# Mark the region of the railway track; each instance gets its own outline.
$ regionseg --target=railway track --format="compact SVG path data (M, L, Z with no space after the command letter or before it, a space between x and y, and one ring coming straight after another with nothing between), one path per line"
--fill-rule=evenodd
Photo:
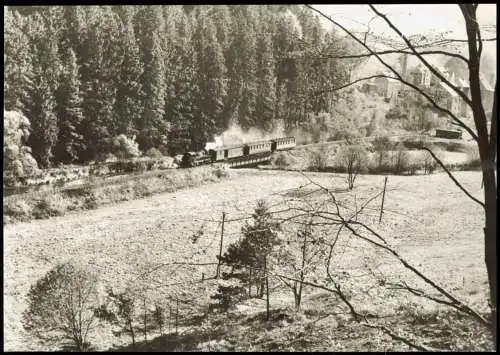
M341 140L332 141L317 143L313 143L301 145L297 145L296 149L299 148L318 147L331 145L336 144L346 143L346 138ZM430 138L431 140L436 137L425 135L421 135L409 134L407 135L398 135L388 136L386 137L392 139L396 138L399 139L404 138L423 139L429 140ZM362 137L358 138L349 139L348 141L351 143L369 142L374 140L378 137ZM447 141L449 140L444 139Z

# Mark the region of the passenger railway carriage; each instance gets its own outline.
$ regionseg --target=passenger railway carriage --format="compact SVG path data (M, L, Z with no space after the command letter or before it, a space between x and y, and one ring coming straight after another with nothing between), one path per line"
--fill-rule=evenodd
M441 129L436 129L435 136L438 138L457 139L462 139L462 132L461 130Z

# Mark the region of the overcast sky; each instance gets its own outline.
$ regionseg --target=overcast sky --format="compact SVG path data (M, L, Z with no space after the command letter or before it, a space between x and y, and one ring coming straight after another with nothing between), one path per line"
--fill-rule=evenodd
M456 4L397 4L393 5L382 4L374 6L380 11L388 15L388 17L405 35L409 35L421 33L453 31L454 36L460 36L465 39L465 24L462 13ZM366 30L366 26L361 25L367 23L374 15L368 5L354 4L356 5L329 5L323 4L313 6L327 15L331 16L342 25L353 30ZM496 4L480 4L477 11L478 20L481 26L488 25L496 25ZM388 26L383 19L378 18L369 25L372 31L378 33L390 34L392 30ZM327 27L331 28L332 24L325 19L322 21Z

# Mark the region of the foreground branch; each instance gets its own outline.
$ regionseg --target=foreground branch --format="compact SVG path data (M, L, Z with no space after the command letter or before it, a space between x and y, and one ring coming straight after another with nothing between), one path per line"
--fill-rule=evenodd
M485 204L476 198L471 195L455 178L453 175L440 159L429 149L425 147L420 148L424 150L425 150L431 154L431 155L434 159L443 169L457 186L470 198L474 201L479 204L484 208L485 208Z
M389 20L387 16L378 11L374 6L370 4L370 8L388 24L391 29L399 35L410 49L417 57L437 78L443 82L454 91L472 108L472 102L467 95L462 92L459 88L455 86L433 67L420 53L416 51L412 44L400 30ZM470 61L463 58L468 65L470 66Z
M363 322L362 325L369 328L377 329L382 331L394 339L402 342L411 347L420 351L427 352L435 352L442 351L442 350L425 346L423 345L416 344L413 342L395 333L388 328L384 326L380 325L375 325L368 323Z

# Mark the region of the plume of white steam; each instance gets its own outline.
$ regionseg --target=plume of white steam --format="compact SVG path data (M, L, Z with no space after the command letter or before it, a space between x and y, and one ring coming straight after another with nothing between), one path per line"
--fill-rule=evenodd
M234 124L220 135L214 137L214 142L208 142L205 146L205 150L213 149L222 146L241 144L265 140L269 140L274 138L286 136L282 124L277 125L277 127L271 132L264 132L255 128L251 128L245 131L238 124Z
M219 136L215 136L213 142L206 143L205 150L213 149L224 146L242 144L260 141L267 141L275 138L291 136L295 137L297 144L303 144L312 143L313 139L311 133L299 128L285 131L283 122L280 120L275 129L271 132L264 132L255 128L251 128L245 132L239 125L234 124Z

